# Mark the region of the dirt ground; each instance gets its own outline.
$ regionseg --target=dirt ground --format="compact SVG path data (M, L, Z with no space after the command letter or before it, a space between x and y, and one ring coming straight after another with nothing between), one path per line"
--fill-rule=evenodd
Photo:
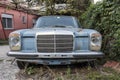
M0 46L0 80L53 80L51 79L54 75L55 78L55 73L52 72L56 71L54 72L59 72L61 76L62 73L62 75L66 73L66 72L70 72L68 70L68 66L49 66L49 67L47 66L43 66L39 65L42 66L38 68L38 65L37 68L35 70L39 69L38 70L37 72L35 71L30 70L32 69L28 69L26 72L28 73L25 73L25 70L19 70L16 63L14 63L16 62L12 63L14 59L13 57L9 57L5 54L9 51L9 46L7 45L2 45L4 46ZM76 69L74 67L73 73L75 73L75 69L76 71L79 67L78 65ZM32 74L35 72L39 75L34 74L36 75L27 75L29 74L33 73ZM41 78L39 77L38 79L38 76L41 76Z

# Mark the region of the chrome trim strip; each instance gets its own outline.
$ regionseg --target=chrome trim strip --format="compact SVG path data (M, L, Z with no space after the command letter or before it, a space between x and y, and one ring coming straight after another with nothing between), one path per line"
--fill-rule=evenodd
M23 36L20 38L35 38L35 36Z

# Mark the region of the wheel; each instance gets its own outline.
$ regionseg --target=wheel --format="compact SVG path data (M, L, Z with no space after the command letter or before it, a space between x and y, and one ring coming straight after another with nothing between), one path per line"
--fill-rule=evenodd
M29 64L25 62L21 61L17 61L17 65L19 69L23 69L27 68Z

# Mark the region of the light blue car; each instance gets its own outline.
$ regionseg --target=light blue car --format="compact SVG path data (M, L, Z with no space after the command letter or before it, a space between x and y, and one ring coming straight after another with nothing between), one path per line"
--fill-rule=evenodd
M98 58L100 58L104 56L104 55L105 54L100 51L101 49L102 38L100 33L95 30L89 29L83 29L80 25L78 21L75 17L69 16L45 16L38 18L38 19L36 23L32 29L24 29L15 31L9 34L9 42L10 50L7 54L8 56L15 57L19 68L24 70L26 62L27 63L34 63L46 65L63 65L75 63L88 61L92 61Z

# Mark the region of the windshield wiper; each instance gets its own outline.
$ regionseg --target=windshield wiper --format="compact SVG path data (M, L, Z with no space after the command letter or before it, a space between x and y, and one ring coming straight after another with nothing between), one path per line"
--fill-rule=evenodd
M61 25L55 25L51 27L64 27L65 28L67 26Z
M51 26L45 26L33 27L36 28L74 28L72 26L60 25L53 25Z

